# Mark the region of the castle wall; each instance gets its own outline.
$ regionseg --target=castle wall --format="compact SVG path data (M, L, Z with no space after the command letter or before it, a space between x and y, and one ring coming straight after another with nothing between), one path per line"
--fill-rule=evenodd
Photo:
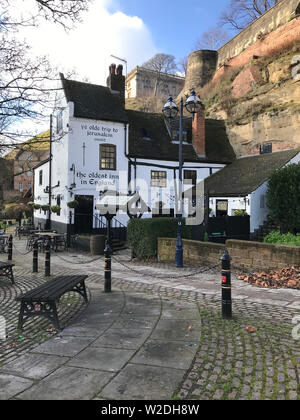
M299 8L300 0L282 0L280 2L238 34L218 50L217 69L224 64L230 59L242 53L245 49L260 39L263 40L264 36L290 21L296 14L300 12Z

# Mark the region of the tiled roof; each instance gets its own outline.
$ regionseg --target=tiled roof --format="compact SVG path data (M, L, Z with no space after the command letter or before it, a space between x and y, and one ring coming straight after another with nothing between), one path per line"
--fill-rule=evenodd
M239 158L229 165L209 177L205 179L205 190L208 191L210 196L230 197L231 196L245 196L254 191L267 180L269 179L274 170L281 168L300 152L299 148L283 151L275 152L268 154L256 155Z
M107 87L74 81L65 79L61 73L61 79L67 102L71 101L74 102L74 116L80 118L121 122L129 122L129 155L134 158L174 161L178 161L178 145L172 141L162 114L148 113L131 110L125 110L118 94L114 93ZM199 162L230 163L236 158L233 149L230 144L226 132L225 125L222 121L206 119L206 158L199 158L195 152L192 144L187 144L183 145L183 160L191 162ZM187 132L188 141L191 143L192 130L192 123L190 118L184 121L184 128Z
M164 118L162 114L158 114L127 110L129 125L129 155L136 158L165 160L174 161L178 161L179 148L177 143L172 142ZM192 131L192 123L190 118L184 122L184 128L187 132L187 139L189 144L183 144L183 157L184 161L195 162L231 163L235 158L235 154L226 134L225 124L218 120L206 119L205 123L206 135L206 158L199 158L195 152L191 143Z
M119 93L112 92L108 87L86 83L65 79L61 73L61 80L67 102L74 102L74 117L98 120L122 122L127 122L127 116L124 108L121 102Z

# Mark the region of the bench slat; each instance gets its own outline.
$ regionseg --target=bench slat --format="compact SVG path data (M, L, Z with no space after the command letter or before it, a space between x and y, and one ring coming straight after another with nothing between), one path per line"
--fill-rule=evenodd
M89 276L85 275L80 276L76 275L77 276L63 276L57 277L32 290L29 291L22 295L17 297L16 300L21 301L19 300L24 300L28 301L33 300L41 300L45 301L50 300L55 300L61 296L64 292L69 290L71 286L81 282L85 280Z

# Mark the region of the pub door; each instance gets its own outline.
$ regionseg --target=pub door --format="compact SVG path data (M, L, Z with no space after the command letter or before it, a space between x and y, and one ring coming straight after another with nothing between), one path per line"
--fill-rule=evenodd
M93 229L93 215L94 197L89 195L76 195L75 198L80 204L75 208L74 229L76 234L90 234Z

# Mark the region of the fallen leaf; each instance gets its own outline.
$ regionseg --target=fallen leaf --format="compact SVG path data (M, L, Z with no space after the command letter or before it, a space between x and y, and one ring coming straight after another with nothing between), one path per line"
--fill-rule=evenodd
M247 326L246 328L245 326L245 330L249 332L254 332L258 330L258 328L250 326Z

